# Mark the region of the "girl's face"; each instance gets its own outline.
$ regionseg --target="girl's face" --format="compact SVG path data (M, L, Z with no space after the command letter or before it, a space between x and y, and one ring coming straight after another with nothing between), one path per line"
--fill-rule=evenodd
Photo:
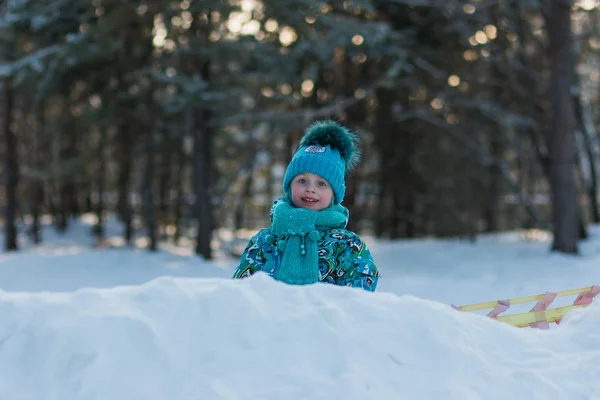
M330 206L334 194L332 188L324 178L312 173L303 173L294 177L290 186L291 188L291 196L292 202L296 207L309 209L317 211L322 210Z

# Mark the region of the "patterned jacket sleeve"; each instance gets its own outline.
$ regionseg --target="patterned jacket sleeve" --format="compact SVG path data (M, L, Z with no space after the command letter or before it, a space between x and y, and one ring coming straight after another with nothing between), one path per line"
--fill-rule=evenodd
M340 256L346 272L337 283L340 285L355 287L364 289L368 291L374 292L377 286L380 275L369 250L365 242L356 234L348 241L348 245Z
M266 261L261 246L261 237L264 231L260 231L250 239L241 257L240 262L233 275L233 279L241 279L246 278L263 269Z

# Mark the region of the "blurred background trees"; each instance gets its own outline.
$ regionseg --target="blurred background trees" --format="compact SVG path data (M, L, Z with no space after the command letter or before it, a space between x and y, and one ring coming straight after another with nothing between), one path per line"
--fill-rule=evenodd
M280 194L283 174L304 129L315 119L336 119L361 135L364 160L349 178L345 204L351 211L351 229L385 238L444 237L454 236L475 238L478 233L527 228L551 229L554 234L553 250L577 254L577 242L585 237L587 224L599 222L597 178L598 161L600 13L595 0L442 0L202 0L7 0L0 3L0 138L0 202L7 251L19 249L18 232L25 232L31 242L42 243L44 217L64 232L75 217L95 215L94 231L100 245L105 241L105 219L114 215L123 223L122 242L155 250L161 240L193 242L196 253L209 259L225 232L238 233L267 226L271 201Z

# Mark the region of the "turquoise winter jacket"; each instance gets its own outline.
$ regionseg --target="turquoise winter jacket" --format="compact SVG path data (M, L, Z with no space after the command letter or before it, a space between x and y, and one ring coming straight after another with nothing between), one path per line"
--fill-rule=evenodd
M320 237L317 242L318 250L319 281L342 286L348 286L362 288L369 291L375 291L380 275L374 263L370 252L365 243L357 234L345 229L333 229L320 232ZM276 244L269 243L266 239L267 235L272 235L270 227L261 230L251 238L241 257L241 261L234 274L233 278L240 279L248 277L259 271L265 272L271 276L275 276L282 255L276 251ZM269 270L267 270L267 259L274 258L276 262L269 264Z

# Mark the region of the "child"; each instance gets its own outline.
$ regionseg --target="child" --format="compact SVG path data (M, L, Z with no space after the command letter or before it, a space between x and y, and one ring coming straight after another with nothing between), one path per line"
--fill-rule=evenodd
M359 162L358 138L335 121L315 122L307 130L293 158L287 168L283 183L284 196L275 200L270 213L271 226L260 231L251 238L241 258L241 262L234 274L234 278L241 279L260 271L265 272L277 280L292 284L308 284L323 282L344 286L358 287L374 292L380 276L367 247L358 235L345 229L349 216L348 210L341 205L345 192L344 175Z

